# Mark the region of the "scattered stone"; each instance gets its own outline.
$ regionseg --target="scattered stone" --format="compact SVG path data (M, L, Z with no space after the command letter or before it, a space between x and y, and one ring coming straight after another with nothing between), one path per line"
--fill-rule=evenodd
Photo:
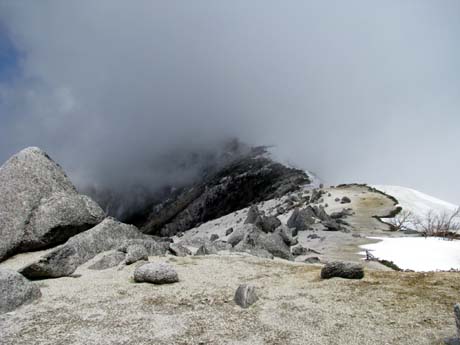
M278 227L275 232L279 234L283 240L285 244L286 244L289 246L293 246L297 244L298 242L298 240L297 239L293 237L292 233L293 233L291 229L286 226L282 225L283 226Z
M53 161L46 153L39 149L32 147L23 150L8 160L0 169L0 261L15 254L49 247L63 243L69 238L94 226L102 221L106 217L104 212L91 198L79 194L60 166Z
M179 238L183 237L184 236L184 232L180 231L182 232L177 233L176 237L177 236Z
M217 251L228 251L232 250L232 246L227 242L222 240L218 240L212 243L212 244L214 248L216 248Z
M118 248L128 239L143 239L148 238L148 235L143 234L134 226L121 223L113 218L108 217L101 223L93 228L77 235L68 240L65 244L60 246L43 256L37 261L21 269L20 272L26 277L30 279L56 278L70 275L76 270L78 266L88 261L100 253Z
M212 244L210 243L206 243L200 246L195 254L195 256L201 256L208 255L217 254L218 252L217 248Z
M112 251L101 258L90 266L89 265L88 269L95 270L103 270L114 267L118 266L119 264L125 260L126 254L122 252L118 251Z
M344 262L337 261L333 262L329 262L321 269L321 279L329 279L335 277L350 279L362 279L364 276L364 270L362 265L354 263L348 262Z
M148 263L140 266L135 269L134 274L134 280L137 282L146 282L156 284L167 284L176 282L180 281L178 275L175 269L169 264L164 262L158 263Z
M319 239L320 237L319 235L315 234L311 234L306 237L309 239Z
M243 308L247 308L255 303L258 299L257 292L256 294L256 289L254 286L246 284L241 284L237 289L235 295L234 300L236 304Z
M263 231L267 233L274 232L277 227L281 226L281 222L277 217L273 216L259 216L255 223L253 223Z
M40 288L35 284L29 281L22 275L12 270L6 269L0 269L0 314L12 311L13 310L24 304L30 303L41 296Z
M299 231L306 230L310 229L310 225L311 225L315 223L315 221L314 217L316 216L312 208L311 207L307 207L307 208L301 210L298 208L295 209L290 217L287 222L287 226L291 228L294 228Z
M315 256L311 256L313 257L308 257L303 260L306 263L312 264L319 263L321 262L319 257Z
M323 221L322 224L327 228L324 230L329 231L338 231L343 230L343 229L339 223L333 220L328 220L330 221Z
M219 240L219 236L216 234L212 234L210 237L210 241L213 242L217 240L218 238Z
M143 260L148 261L148 254L149 254L147 250L143 245L138 244L128 245L126 252L125 264L128 265L135 263L135 262Z
M355 233L354 233L353 232L352 237L359 238L363 237L359 234Z
M225 235L226 236L227 236L234 232L233 228L230 228L226 230Z
M309 251L308 249L299 244L296 245L291 247L291 254L294 256L306 255Z
M349 197L345 196L343 198L342 196L341 203L342 204L351 203L351 199Z
M334 201L336 202L340 202L340 198L335 198Z
M312 194L310 200L311 203L315 203L319 201L324 193L324 191L320 189L314 189L312 192Z
M247 217L244 223L247 224L255 224L256 220L260 217L260 212L257 206L254 205L250 207L247 214Z
M134 245L143 246L146 250L149 256L164 256L168 252L170 243L171 243L169 237L162 240L156 239L148 235L144 235L144 237L140 238L125 240L121 246L117 250L127 253L128 247Z
M192 255L192 252L187 248L179 243L172 243L169 245L169 249L172 254L178 257L183 257L187 256Z
M241 227L237 228L234 232L233 231L227 239L227 242L233 247L234 247L243 239L245 234L249 231L255 228L256 228L256 226L252 224L246 224Z

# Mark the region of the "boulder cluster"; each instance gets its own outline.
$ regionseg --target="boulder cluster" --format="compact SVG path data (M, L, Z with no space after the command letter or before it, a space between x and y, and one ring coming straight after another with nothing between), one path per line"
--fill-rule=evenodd
M199 245L194 254L186 241L179 240L189 225L215 215L211 213L188 219L189 215L212 206L208 211L223 207L219 212L231 212L219 201L215 206L217 196L224 196L232 209L241 203L232 203L226 199L242 197L242 183L259 183L263 182L257 198L277 196L295 188L297 180L307 180L304 175L295 170L287 170L272 162L262 159L255 160L257 169L246 174L234 174L247 168L248 160L236 162L230 177L213 175L213 186L185 205L187 212L174 215L176 225L167 229L166 234L178 234L175 241L169 237L159 237L140 231L136 226L123 223L114 218L108 217L98 204L89 197L79 194L61 167L39 148L27 148L9 159L0 169L0 262L16 254L42 249L50 249L42 257L16 271L0 269L0 313L11 311L23 304L30 303L41 296L40 289L32 280L55 278L70 276L82 265L93 260L88 269L103 270L116 267L120 270L129 265L135 264L133 279L139 283L166 284L178 282L180 277L174 268L166 262L154 263L149 261L149 256L163 256L167 254L182 257L193 255L212 255L224 251L241 252L269 259L276 257L288 260L315 252L300 245L297 238L299 231L309 230L314 224L320 223L329 231L341 230L348 224L343 220L348 214L346 210L328 215L323 207L313 204L322 198L322 190L314 190L307 201L312 202L302 209L295 207L285 226L276 216L266 214L255 206L249 208L245 222L225 230L225 238L213 233L208 239L199 239ZM342 263L330 263L321 272L322 278L340 277L345 278L363 278L362 268ZM234 299L236 303L245 309L258 300L255 286L242 284L237 290ZM235 195L226 195L235 185L239 185ZM307 262L318 263L318 257L309 257ZM150 232L155 226L143 229Z

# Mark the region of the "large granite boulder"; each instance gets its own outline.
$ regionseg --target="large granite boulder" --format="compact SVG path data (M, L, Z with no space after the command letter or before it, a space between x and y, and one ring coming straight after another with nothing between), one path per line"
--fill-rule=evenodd
M254 226L252 229L248 229L239 243L235 245L234 249L235 251L246 252L255 255L262 253L266 254L267 252L274 256L289 260L293 259L291 254L289 245L285 243L285 241L279 231L272 233L266 233Z
M24 304L30 303L41 296L40 288L34 283L29 281L23 276L15 271L4 269L0 269L0 314L11 311Z
M106 217L104 211L91 199L78 193L61 167L57 164L43 151L37 148L27 148L10 158L0 169L0 261L17 253L45 248L63 243L69 238L98 224Z
M124 224L112 218L106 218L103 222L91 229L75 236L70 239L65 243L42 257L37 261L21 269L20 272L29 279L33 279L54 278L71 275L80 265L88 261L100 253L116 249L127 243L132 239L142 240L141 243L150 242L149 236L141 233L137 228L131 225Z

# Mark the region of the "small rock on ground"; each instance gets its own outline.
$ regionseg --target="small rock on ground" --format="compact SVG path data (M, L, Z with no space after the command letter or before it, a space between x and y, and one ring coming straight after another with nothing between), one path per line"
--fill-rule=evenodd
M236 291L235 295L234 300L236 304L243 308L247 308L253 304L258 300L258 295L257 297L256 289L254 286L246 284L241 284Z
M327 279L337 277L349 279L362 279L364 276L364 270L362 265L354 263L348 262L344 262L336 261L334 262L329 262L322 268L321 273L321 279Z
M134 272L134 280L137 282L146 282L156 284L167 284L176 282L180 281L178 275L175 269L170 265L161 261L160 263L148 263L141 266L137 268Z

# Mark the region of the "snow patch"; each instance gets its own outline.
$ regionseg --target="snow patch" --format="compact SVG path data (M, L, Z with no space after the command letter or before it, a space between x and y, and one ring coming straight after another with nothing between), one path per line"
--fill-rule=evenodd
M392 261L402 269L408 269L416 271L432 271L441 270L460 269L460 240L446 240L441 238L431 237L400 237L394 238L374 237L369 238L380 240L380 242L359 246L362 248L370 251L376 258ZM365 255L365 251L358 254Z

